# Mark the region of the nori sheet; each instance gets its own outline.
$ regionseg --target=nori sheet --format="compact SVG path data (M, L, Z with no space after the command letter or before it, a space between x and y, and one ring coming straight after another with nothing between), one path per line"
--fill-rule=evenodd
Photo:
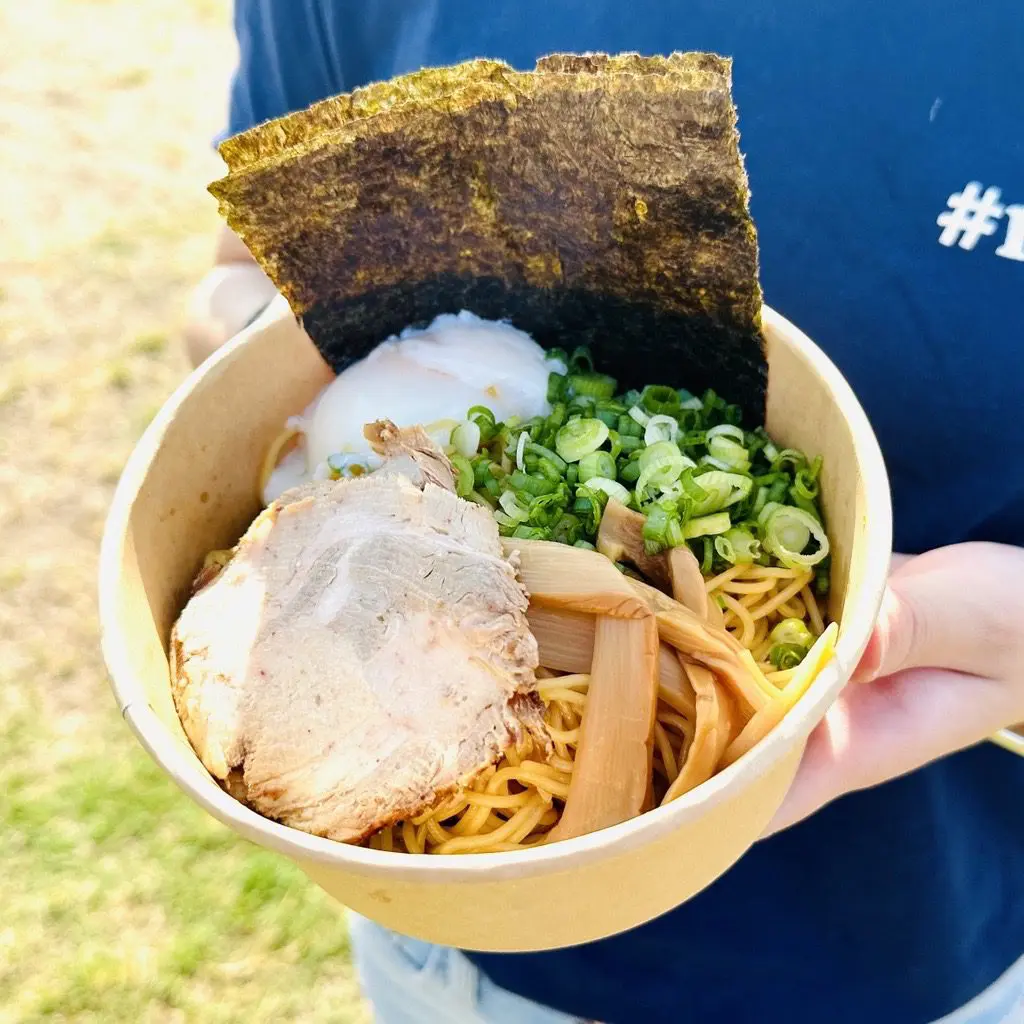
M210 186L222 213L281 291L328 362L338 372L408 325L424 325L439 313L469 309L483 317L508 319L547 347L590 344L598 366L631 387L659 381L698 390L709 386L744 408L750 421L763 422L767 371L761 327L757 247L731 94L731 61L712 54L674 54L664 57L555 54L540 61L534 72L519 72L498 61L471 61L451 68L429 69L336 97L226 140L220 148L230 173Z

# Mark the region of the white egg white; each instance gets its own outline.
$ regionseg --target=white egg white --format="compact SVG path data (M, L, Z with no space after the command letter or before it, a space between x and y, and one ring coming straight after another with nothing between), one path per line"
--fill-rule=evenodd
M268 502L298 483L326 475L326 462L330 456L368 456L371 450L363 435L364 425L385 417L400 426L423 425L441 444L446 444L455 425L466 418L469 408L479 405L491 409L498 421L515 416L526 418L551 412L546 396L549 372L565 372L565 365L549 358L541 347L527 334L506 323L484 320L467 311L439 316L425 329L408 329L378 346L366 357L345 370L319 394L296 422L303 435L302 444L283 459L266 484L264 499Z

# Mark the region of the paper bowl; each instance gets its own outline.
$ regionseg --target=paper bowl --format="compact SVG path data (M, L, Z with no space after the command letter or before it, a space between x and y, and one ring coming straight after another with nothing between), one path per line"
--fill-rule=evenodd
M763 312L769 359L768 428L778 442L824 456L823 501L835 557L831 612L842 624L835 657L784 721L739 761L668 806L589 836L517 853L456 856L390 854L333 842L269 821L231 798L207 773L184 735L171 700L166 653L168 634L206 552L235 542L260 508L256 480L265 450L288 416L301 410L332 375L281 299L254 324L187 380L166 404L135 448L119 484L104 535L99 584L103 645L116 699L128 724L156 761L193 800L246 839L290 858L339 902L397 931L437 943L475 950L526 951L579 944L630 929L686 901L725 871L758 839L788 791L809 733L836 698L867 642L881 599L891 551L890 491L879 447L863 411L837 369L802 332L768 308Z

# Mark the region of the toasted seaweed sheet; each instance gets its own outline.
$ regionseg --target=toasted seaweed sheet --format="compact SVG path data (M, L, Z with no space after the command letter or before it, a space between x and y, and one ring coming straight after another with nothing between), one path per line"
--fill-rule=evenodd
M757 247L731 94L731 61L708 53L678 53L662 57L557 54L541 60L533 72L519 72L500 62L480 60L418 72L327 100L229 139L220 148L230 173L210 186L223 214L288 300L318 348L337 372L366 354L384 338L443 313L469 309L483 317L507 319L548 347L590 344L600 366L630 386L658 380L698 389L709 386L742 405L752 421L763 420L767 370L760 320Z

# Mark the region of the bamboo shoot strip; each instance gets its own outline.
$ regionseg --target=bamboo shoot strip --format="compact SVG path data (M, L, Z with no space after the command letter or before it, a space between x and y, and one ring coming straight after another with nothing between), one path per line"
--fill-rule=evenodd
M540 665L559 672L590 673L593 658L596 619L594 615L561 608L550 608L531 604L527 615L530 628L538 644ZM694 696L673 648L663 642L659 647L658 664L659 692L660 698L680 713L693 720L695 713Z
M626 577L606 558L595 551L572 547L552 542L501 538L506 557L514 558L518 552L519 575L533 604L546 607L562 608L620 619L646 618L650 614L645 602L637 596Z
M678 602L689 609L703 621L709 621L709 606L714 600L706 591L699 564L688 547L680 546L669 550L667 554L669 572L673 597Z
M584 835L629 819L642 812L653 769L653 737L657 700L657 633L654 618L645 608L642 618L624 619L602 616L597 619L591 679L572 776L562 818L549 835L550 842Z
M669 787L662 801L663 806L711 778L720 755L720 708L718 693L712 673L701 666L683 662L686 673L696 695L696 723L693 740L689 747L685 762L679 774Z

